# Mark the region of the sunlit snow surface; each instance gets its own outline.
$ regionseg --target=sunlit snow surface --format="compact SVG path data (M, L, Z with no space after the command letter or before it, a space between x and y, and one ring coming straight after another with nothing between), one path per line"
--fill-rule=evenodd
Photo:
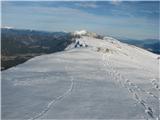
M74 48L74 43L68 47L67 51L46 55L38 56L22 64L2 72L2 119L19 119L21 120L26 119L30 120L39 119L148 119L158 119L159 113L159 99L158 68L158 60L156 55L136 47L121 43L117 41L106 39L102 40L83 36L83 37L77 40L88 45L86 48Z

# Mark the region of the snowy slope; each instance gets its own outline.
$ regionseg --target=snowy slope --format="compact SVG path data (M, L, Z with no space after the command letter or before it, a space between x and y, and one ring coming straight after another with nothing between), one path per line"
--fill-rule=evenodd
M38 56L22 64L2 72L2 119L32 119L30 120L38 119L149 119L147 118L154 119L158 118L159 112L159 100L158 95L159 91L158 76L158 56L142 49L126 44L120 42L112 38L106 37L103 39L98 39L93 37L82 35L81 38L77 38L65 51L47 55Z

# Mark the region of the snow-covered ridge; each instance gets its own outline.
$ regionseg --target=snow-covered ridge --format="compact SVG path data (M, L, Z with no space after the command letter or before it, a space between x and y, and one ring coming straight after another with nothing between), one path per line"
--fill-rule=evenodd
M120 41L112 37L111 37L106 36L102 39L112 43L118 43L116 44L120 43Z
M88 47L96 49L100 49L105 51L105 49L107 49L113 52L114 51L116 53L130 55L130 56L134 55L134 52L141 52L142 54L146 54L153 57L157 57L158 56L141 48L124 43L123 43L116 39L112 37L107 36L101 37L103 36L96 34L98 33L91 32L84 30L80 30L82 31L76 31L72 33L75 35L75 39L73 41L66 49L67 50L77 48L83 47L82 48ZM133 54L129 53L132 52ZM76 36L77 34L78 36L78 37Z
M158 82L159 79L157 70L158 62L156 55L142 49L126 44L122 43L111 37L97 38L82 33L81 36L75 38L72 44L68 46L68 50L46 55L38 56L22 64L2 72L3 77L2 80L2 119L25 119L29 120L48 119L101 119L158 119L159 113L159 92L160 90Z

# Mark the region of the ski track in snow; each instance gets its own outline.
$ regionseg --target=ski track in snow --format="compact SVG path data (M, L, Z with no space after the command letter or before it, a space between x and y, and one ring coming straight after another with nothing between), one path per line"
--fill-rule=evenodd
M69 76L68 73L66 74L70 77L70 81L71 83L69 89L65 92L63 92L65 93L61 95L54 99L50 102L48 104L42 111L33 117L27 120L32 120L39 119L41 117L50 110L50 108L58 102L62 100L68 95L71 93L74 87L74 80L73 76ZM68 66L65 66L65 70L67 73L68 67Z
M104 67L108 66L109 67L111 71L110 74L112 74L114 78L114 80L116 80L121 86L126 88L132 95L137 102L138 103L142 106L143 106L144 110L144 111L146 114L146 116L143 116L147 119L151 118L155 118L154 112L153 108L150 107L145 100L144 101L142 97L141 99L141 96L137 93L140 92L147 94L150 97L156 99L160 100L159 99L159 97L158 97L152 93L150 92L148 92L144 90L137 85L132 82L124 77L123 75L113 68L112 64L109 59L109 54L106 60L106 56L105 58L106 54L103 54L102 59L104 62ZM157 88L159 89L159 87L157 83L156 84L155 80L152 80L152 84Z

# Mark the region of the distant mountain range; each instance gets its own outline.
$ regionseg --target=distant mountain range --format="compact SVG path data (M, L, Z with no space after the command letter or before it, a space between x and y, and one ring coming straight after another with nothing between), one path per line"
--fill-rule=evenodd
M71 39L73 38L71 35L71 34L63 32L46 32L42 31L26 30L10 29L2 28L1 31L1 45L2 43L1 52L2 56L1 60L2 64L2 68L0 69L6 69L18 64L24 62L30 58L34 57L35 56L47 53L51 53L63 50L71 43Z
M2 29L1 34L2 32L2 54L6 55L10 55L28 53L50 53L63 50L69 43L71 41L70 39L72 38L70 34L69 33L59 32L47 32L37 31L25 30L7 29Z
M119 39L119 41L124 42L129 44L134 45L138 47L142 48L154 53L159 54L160 54L160 40L156 39L148 39L142 40L128 39Z

